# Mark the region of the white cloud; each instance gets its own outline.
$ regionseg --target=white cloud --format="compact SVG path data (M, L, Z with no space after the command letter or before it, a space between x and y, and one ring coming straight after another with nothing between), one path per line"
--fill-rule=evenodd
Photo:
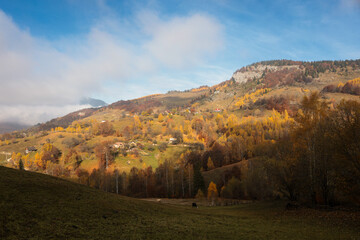
M149 42L145 44L145 47L150 53L153 56L163 64L170 67L177 68L181 68L190 66L194 64L198 64L202 62L204 58L216 52L223 47L223 37L222 26L214 19L204 15L196 14L189 17L178 17L165 22L157 18L156 15L144 15L141 19L144 24L144 31L149 34L152 38Z
M19 118L22 122L33 123L49 119L78 109L79 99L85 96L99 95L109 91L106 87L111 85L106 83L117 82L111 86L120 86L119 92L126 90L127 86L144 88L143 84L149 81L163 72L173 68L190 69L202 62L222 48L222 26L214 19L208 16L197 14L185 17L175 17L165 20L161 19L155 14L147 14L139 15L140 21L126 21L126 24L112 16L104 19L95 24L88 34L81 36L64 37L55 41L51 41L33 36L29 30L20 29L5 13L0 10L0 78L1 90L0 99L1 121ZM161 90L164 86L164 81L157 83ZM119 101L123 96L116 96ZM126 97L132 97L128 92ZM157 85L152 87L157 90ZM98 3L103 4L103 0Z
M22 124L31 125L38 124L36 123L44 122L53 118L60 117L72 112L82 109L92 107L89 105L68 105L62 106L40 105L33 106L23 105L11 105L13 106L0 105L0 111L1 113L0 118L0 122L17 122Z
M74 102L74 95L78 95L81 91L72 89L65 86L68 82L64 82L64 73L67 69L70 63L69 58L65 55L59 52L46 41L32 37L29 32L20 29L12 22L10 18L0 11L0 74L1 88L0 101L1 105L8 105L19 104L32 105L48 103L51 104L66 104L70 102Z

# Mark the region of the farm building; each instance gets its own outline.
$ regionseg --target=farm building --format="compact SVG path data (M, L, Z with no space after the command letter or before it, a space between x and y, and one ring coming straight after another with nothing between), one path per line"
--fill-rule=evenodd
M117 142L113 144L112 147L118 149L118 148L123 149L125 148L125 144L121 142Z
M25 150L25 153L28 154L31 152L34 152L38 150L34 147L32 145L31 147L27 147Z
M179 142L177 138L170 138L169 140L169 144L178 144Z

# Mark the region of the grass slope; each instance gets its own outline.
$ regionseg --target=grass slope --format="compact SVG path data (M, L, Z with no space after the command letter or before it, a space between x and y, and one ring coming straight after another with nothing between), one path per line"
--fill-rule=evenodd
M285 212L281 202L261 203L228 207L202 207L198 209L193 209L189 206L170 205L154 203L124 197L100 191L50 176L0 167L0 239L7 239L332 239L358 239L360 235L358 227L359 222L343 215L310 211L310 214L304 214L300 211Z

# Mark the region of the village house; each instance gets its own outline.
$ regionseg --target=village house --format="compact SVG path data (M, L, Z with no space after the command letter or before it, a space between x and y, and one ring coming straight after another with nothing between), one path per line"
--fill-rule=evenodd
M112 147L117 149L121 148L119 149L124 149L125 148L125 144L121 142L117 142L113 144Z
M25 150L25 153L28 154L31 152L34 152L38 150L33 146L29 147L28 146Z
M170 138L169 140L169 144L178 144L179 142L177 138Z
M134 142L131 142L129 145L129 147L130 149L138 147L136 146L138 145Z

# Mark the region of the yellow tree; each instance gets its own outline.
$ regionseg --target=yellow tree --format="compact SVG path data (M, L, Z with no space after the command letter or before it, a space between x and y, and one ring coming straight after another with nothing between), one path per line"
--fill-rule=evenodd
M158 116L158 121L161 122L164 120L164 116L160 113Z
M227 122L227 124L228 128L232 128L235 127L238 123L238 117L237 119L236 115L232 114L228 117Z
M215 203L216 198L217 200L218 194L217 188L215 183L211 181L208 188L208 200L211 200L211 205L214 205Z
M62 127L56 127L55 130L55 132L63 132L64 130L64 128Z
M222 115L218 114L217 115L215 119L215 120L217 124L218 129L222 129L224 126L224 117Z
M184 134L184 130L182 124L179 128L179 131L183 134Z
M35 160L34 162L39 169L40 169L43 167L42 158L41 160L41 156L38 151L35 155Z
M185 120L184 123L184 127L183 128L184 132L182 133L187 134L191 133L191 124L189 120Z
M71 126L70 126L66 128L66 132L70 133L74 133L76 131L75 128L74 128Z
M141 129L142 127L141 121L138 115L134 115L134 127L138 129Z
M214 164L210 156L208 159L207 166L208 170L211 170L215 168Z
M16 162L14 161L16 161L16 153L14 151L11 156L12 161Z
M82 131L81 125L79 123L78 126L76 128L76 133L81 133Z
M202 200L200 199L204 199L204 195L201 189L198 189L198 191L195 197L196 198Z
M29 154L28 154L24 156L23 155L24 167L26 169L30 169L32 165L32 162L29 156Z

